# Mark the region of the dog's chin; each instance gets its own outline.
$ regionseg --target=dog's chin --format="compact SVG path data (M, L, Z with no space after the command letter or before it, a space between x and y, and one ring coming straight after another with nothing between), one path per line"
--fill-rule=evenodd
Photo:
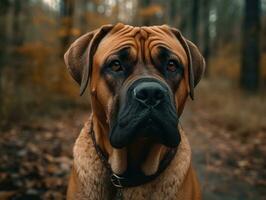
M180 136L178 128L178 121L177 117L173 117L163 118L164 114L158 115L148 113L150 114L144 112L137 115L133 116L130 120L126 121L122 119L117 121L111 129L109 136L110 141L111 145L115 148L122 148L127 146L138 141L147 140L151 141L155 144L160 144L164 145L168 147L177 147L180 142Z

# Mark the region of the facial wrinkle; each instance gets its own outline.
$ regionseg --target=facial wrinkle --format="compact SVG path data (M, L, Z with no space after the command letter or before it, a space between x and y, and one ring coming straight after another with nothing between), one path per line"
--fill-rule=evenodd
M149 62L150 61L149 56L148 42L149 38L149 33L142 28L140 28L140 30L138 34L139 34L140 51L140 53L141 59L144 65L147 65Z
M142 62L141 49L141 44L140 39L141 41L141 35L139 34L140 30L139 28L135 33L134 37L137 49L137 52L138 62L142 63L140 62Z
M172 36L171 32L168 31L168 29L163 29L159 27L153 27L150 31L156 34L156 35L160 35L162 37L168 37L166 36L170 37L169 36L171 37Z
M150 35L149 33L145 31L147 36L143 47L142 51L146 53L144 55L146 62L146 63L151 64L151 49L149 48L150 42Z
M169 47L165 43L161 42L161 38L165 38L169 37L169 35L159 29L160 28L154 27L143 27L143 28L147 33L149 36L148 41L147 39L145 48L150 50L148 51L146 51L146 57L149 58L149 61L151 64L152 60L152 56L151 54L152 50L154 47L160 45Z
M118 30L112 34L117 35L123 35L129 33L131 31L133 30L131 29L135 29L133 27L128 25L124 25L124 27L119 30Z

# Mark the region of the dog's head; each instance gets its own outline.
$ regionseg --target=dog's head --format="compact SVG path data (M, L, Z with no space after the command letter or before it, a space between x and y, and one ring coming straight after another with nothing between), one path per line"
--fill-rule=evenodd
M96 138L105 138L101 143L102 147L110 154L116 149L127 149L127 152L133 148L135 152L142 151L148 151L157 145L163 146L169 148L178 146L180 142L180 135L178 129L178 121L184 107L186 100L189 94L193 99L193 91L200 79L204 70L204 60L196 46L184 38L178 30L166 26L136 27L120 24L114 26L110 25L104 26L77 39L71 46L65 55L65 62L72 76L80 85L80 91L82 95L88 85L89 86L93 113L99 122L99 127L105 135ZM137 162L146 162L144 156ZM134 153L130 152L130 156L135 157ZM143 156L149 154L142 152Z

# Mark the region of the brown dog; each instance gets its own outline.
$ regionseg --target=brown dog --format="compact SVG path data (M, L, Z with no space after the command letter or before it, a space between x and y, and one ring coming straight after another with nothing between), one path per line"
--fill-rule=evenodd
M67 193L67 199L77 200L82 199L182 199L188 200L200 199L200 186L191 165L191 150L185 134L178 124L179 118L183 110L188 94L193 98L193 90L201 78L205 65L204 60L196 46L182 36L178 30L166 26L136 27L120 24L114 26L107 25L86 34L76 40L65 54L65 62L72 76L80 85L81 95L89 87L92 109L91 117L82 130L74 146L74 162Z

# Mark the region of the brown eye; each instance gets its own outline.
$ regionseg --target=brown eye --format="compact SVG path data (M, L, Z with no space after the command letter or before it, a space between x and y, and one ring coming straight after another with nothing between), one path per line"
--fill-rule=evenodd
M176 71L178 66L176 62L173 60L169 60L167 64L167 70L171 72L175 72Z
M112 71L116 72L123 71L123 68L120 62L121 61L115 60L111 62L110 67Z

